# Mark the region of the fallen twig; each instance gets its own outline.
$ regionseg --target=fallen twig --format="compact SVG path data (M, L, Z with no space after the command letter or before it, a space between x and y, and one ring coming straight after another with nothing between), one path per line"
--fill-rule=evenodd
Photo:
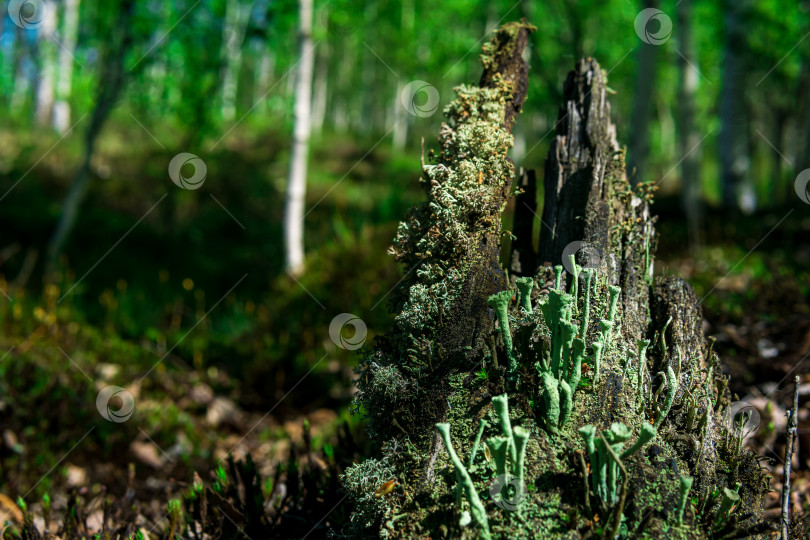
M787 439L786 444L783 474L782 499L781 520L781 536L782 540L788 540L789 513L790 497L790 481L791 463L794 450L794 445L798 421L798 406L799 386L800 376L794 376L794 385L793 402L792 407L787 413L786 437Z

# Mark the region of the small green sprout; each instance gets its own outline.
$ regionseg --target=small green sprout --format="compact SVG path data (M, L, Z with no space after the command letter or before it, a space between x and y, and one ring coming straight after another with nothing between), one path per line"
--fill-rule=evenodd
M474 464L475 459L480 443L483 433L487 425L486 420L482 418L479 422L479 427L470 455L468 462L468 468L471 468Z
M513 463L513 473L517 475L519 484L518 487L518 493L522 493L524 491L525 483L525 472L524 468L525 452L530 433L527 429L518 426L514 428L514 440L516 448L517 459L515 463Z
M544 406L544 422L547 430L553 434L557 434L560 417L560 407L559 384L556 378L548 372L544 371L540 373L541 387L543 391Z
M512 291L506 290L489 296L488 305L494 310L498 320L502 337L509 362L508 372L511 374L516 372L517 368L517 363L513 351L513 345L508 316L508 307L511 300Z
M621 454L621 459L623 460L634 454L654 438L657 434L656 428L650 424L644 423L641 428L641 431L638 438L635 443Z
M659 413L658 417L656 420L655 427L659 428L663 422L670 410L674 401L676 392L678 387L678 383L676 375L671 366L667 366L667 393L664 406Z
M516 459L515 446L509 414L508 403L508 397L506 393L492 398L493 406L496 412L503 432L509 443L509 456L513 463Z
M589 324L590 298L591 285L594 272L591 268L587 268L582 271L584 277L585 283L583 311L581 319L580 335L583 339L587 336L587 332Z
M491 539L490 535L486 511L475 488L474 484L469 474L453 448L450 437L450 425L447 423L437 423L436 428L443 440L451 460L455 468L457 479L464 489L466 497L470 505L472 517L474 518L481 528L481 537L487 540Z
M727 488L723 488L723 495L717 515L716 523L719 523L728 518L733 511L735 506L740 500L739 494L735 491Z
M531 302L531 292L533 288L534 282L531 277L516 278L516 284L519 294L519 304L528 315L533 313Z
M600 457L606 462L610 462L607 468L607 483L606 502L612 504L616 504L618 497L619 464L615 460L611 459L609 453L602 444L601 449L603 452ZM609 430L605 430L601 433L610 446L614 453L618 455L624 444L632 434L630 428L621 423L612 423ZM597 441L598 445L602 439Z
M572 351L570 367L568 377L568 383L572 393L576 392L581 378L581 368L585 355L585 343L583 339L579 338L575 338L573 341Z
M644 377L644 373L646 365L646 351L651 341L645 339L641 339L637 340L638 354L638 369L637 392L640 402L642 399L642 393Z
M496 467L496 474L500 476L507 473L506 472L510 443L508 437L498 436L487 439L486 444L495 463Z
M677 518L678 524L682 524L683 520L683 517L688 497L693 481L693 477L686 475L682 475L680 478L680 482L679 497L677 511Z

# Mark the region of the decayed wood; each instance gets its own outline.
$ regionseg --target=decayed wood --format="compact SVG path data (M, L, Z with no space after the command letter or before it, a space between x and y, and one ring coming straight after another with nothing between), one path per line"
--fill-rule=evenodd
M629 191L622 151L618 144L606 92L606 76L595 59L582 59L569 74L564 87L564 103L560 108L555 137L551 144L545 166L545 199L539 249L539 263L561 264L563 253L572 242L584 242L587 247L577 252L577 263L594 266L600 277L622 288L622 334L629 345L635 347L634 340L642 338L652 339L672 320L666 331L667 355L655 359L654 374L669 362L676 366L678 350L682 355L685 367L693 360L701 368L706 366L705 346L700 305L690 285L677 277L658 277L651 286L655 243L654 220L645 197Z
M536 177L535 170L522 170L519 181L520 191L516 197L514 211L514 220L512 231L515 238L512 240L509 271L511 276L533 276L536 264L536 255L532 239L533 227L536 214Z
M471 267L463 285L463 290L452 310L449 321L442 330L441 342L446 354L465 355L467 346L480 347L484 346L480 337L482 330L489 327L487 297L507 287L505 277L501 269L500 260L501 219L500 211L511 193L511 182L505 182L486 203L491 210L492 220L479 237L476 252L470 255ZM535 28L524 23L510 23L497 30L495 42L499 48L491 55L492 60L486 64L480 83L482 88L495 87L499 80L506 80L513 84L512 98L505 106L504 130L512 132L515 117L526 98L529 64L523 57L523 52L528 43L528 36Z

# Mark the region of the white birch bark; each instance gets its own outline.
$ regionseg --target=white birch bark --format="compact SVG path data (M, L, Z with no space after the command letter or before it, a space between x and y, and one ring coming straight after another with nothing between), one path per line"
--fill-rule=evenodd
M284 223L286 258L286 270L295 277L304 271L304 248L303 227L309 135L310 136L311 89L314 58L314 46L311 35L312 25L312 0L299 0L300 26L300 58L297 69L295 97L295 121L291 162L285 209Z
M70 126L71 116L69 101L71 94L74 57L77 39L79 11L79 0L64 0L64 5L61 46L59 54L59 65L57 95L53 111L53 126L60 134L64 134Z
M38 44L40 65L39 78L37 86L35 115L38 123L42 125L50 125L53 111L56 62L56 45L54 41L56 26L56 4L51 0L44 0L42 6L44 15L41 25L38 29Z
M244 4L239 0L228 0L226 6L226 14L223 29L223 48L225 57L222 92L222 116L227 123L235 118L238 80L242 62L242 43L244 39L244 34L250 13L251 3Z

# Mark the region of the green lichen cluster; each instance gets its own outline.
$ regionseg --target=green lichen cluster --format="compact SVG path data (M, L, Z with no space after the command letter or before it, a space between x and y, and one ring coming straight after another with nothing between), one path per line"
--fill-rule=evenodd
M446 118L439 135L440 151L423 164L420 182L427 193L425 202L412 209L407 219L400 223L390 252L403 266L404 278L390 297L389 308L396 313L393 329L382 338L374 351L359 366L357 405L370 417L370 432L385 437L400 426L409 432L415 424L425 426L416 410L427 403L424 387L415 383L445 363L448 355L436 334L450 320L455 305L462 293L472 265L480 258L481 244L496 245L500 229L502 205L491 203L502 193L504 202L515 171L514 163L506 156L513 143L512 135L503 126L506 105L514 98L512 85L497 78L492 87L459 86L456 90L456 99L446 106L444 113ZM386 369L394 369L404 381L398 388L408 388L409 392L388 392L382 400L380 391L387 385L376 380ZM507 331L503 336L507 341L510 335Z
M648 537L703 538L757 530L768 482L754 455L742 447L742 437L721 421L731 399L712 350L674 351L666 342L674 327L654 327L649 307L622 296L621 283L602 268L583 269L570 260L570 274L546 265L511 282L502 268L481 267L482 251L499 251L500 219L515 167L505 156L513 140L501 124L514 90L497 76L495 85L484 88L459 86L439 135L440 152L422 167L426 199L400 224L392 251L406 273L389 306L396 312L394 327L360 363L356 406L367 415L370 435L382 446L383 460L368 460L347 470L344 481L358 517L352 519L371 536L520 538L589 536L615 538ZM608 166L605 188L628 213L607 242L618 261L631 243L644 239L644 261L632 269L646 303L653 282L646 279L654 254L634 213L648 191L629 187L620 158ZM504 510L505 495L491 490L497 477L514 478L522 497L518 508ZM494 53L510 33L501 33L484 48L483 65L492 67ZM459 319L475 308L482 315L468 333L459 333ZM401 487L381 496L377 489L394 477Z
M530 431L518 425L512 428L509 413L507 395L494 397L492 401L503 435L490 437L486 441L490 465L494 464L495 490L490 490L493 500L509 508L514 503L518 508L525 494L525 452L530 435ZM460 525L467 526L473 518L478 525L480 537L491 539L487 514L470 472L478 472L486 477L493 472L493 467L473 467L479 440L488 423L482 420L467 466L464 465L453 447L450 437L450 425L446 423L436 423L436 430L441 436L454 468L458 484L464 491L470 510L460 508ZM509 481L512 476L515 480L513 497L508 501L504 502L508 494L504 493L503 485L512 485Z
M395 469L389 457L385 456L381 459L367 459L348 468L341 477L341 483L354 502L354 507L350 520L352 524L353 532L359 533L372 527L385 512L388 502L385 498L378 496L377 491L382 484L396 478Z

